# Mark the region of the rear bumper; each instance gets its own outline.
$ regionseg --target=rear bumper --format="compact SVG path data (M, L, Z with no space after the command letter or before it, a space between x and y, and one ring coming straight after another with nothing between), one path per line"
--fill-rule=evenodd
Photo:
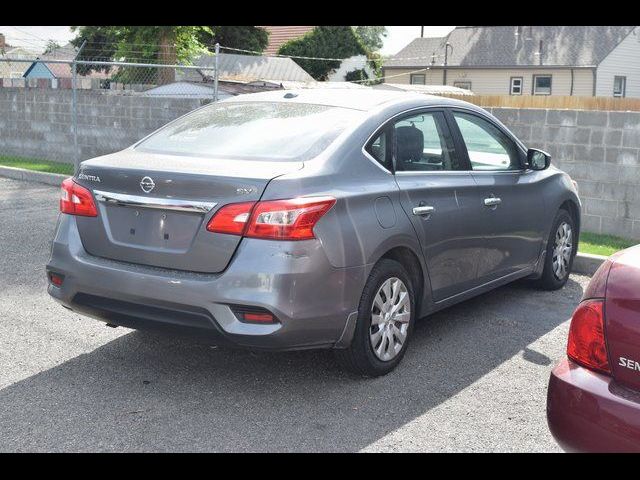
M227 269L219 274L204 274L149 267L110 260L89 255L83 248L74 217L61 213L47 270L65 277L60 287L49 284L48 293L66 307L109 323L136 328L157 328L205 337L215 342L255 348L282 349L323 348L350 341L351 325L366 278L368 267L338 268L331 266L319 241L284 242L253 239L243 239ZM279 323L266 325L243 323L236 318L230 305L242 305L266 308L278 318Z
M586 369L565 358L551 373L548 390L547 407L547 417L550 430L556 440L562 448L568 451L593 452L640 452L640 394L618 386L612 378Z

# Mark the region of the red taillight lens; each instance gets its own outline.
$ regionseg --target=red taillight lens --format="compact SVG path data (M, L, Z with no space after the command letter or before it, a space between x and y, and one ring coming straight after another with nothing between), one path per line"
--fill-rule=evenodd
M211 232L238 235L242 235L244 231L251 214L251 211L256 202L245 202L243 203L237 203L226 205L217 211L208 223L206 229Z
M64 281L64 277L60 275L50 272L49 275L50 282L54 285L58 287L60 287Z
M255 238L285 240L303 240L315 238L313 229L318 221L335 203L336 199L332 197L300 197L295 199L230 204L223 207L211 218L207 225L207 230L212 232L239 235Z
M604 313L602 300L586 300L579 305L572 316L567 347L567 354L570 359L584 367L604 373L610 374L611 370L609 365L604 333Z
M97 217L97 210L91 192L87 189L74 182L72 178L66 178L61 185L60 212L72 215L86 216Z
M313 228L319 220L336 202L335 198L329 197L301 197L296 199L259 202L254 209L246 233L247 237L284 240L303 240L315 238Z

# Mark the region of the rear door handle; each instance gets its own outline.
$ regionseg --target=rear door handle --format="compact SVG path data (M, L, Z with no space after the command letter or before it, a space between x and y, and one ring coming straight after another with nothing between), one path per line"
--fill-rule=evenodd
M493 207L498 205L502 203L500 198L492 197L489 198L485 198L484 201L484 205L488 207Z
M435 208L432 206L417 206L419 207L414 207L412 211L414 215L423 216L429 215L435 211Z

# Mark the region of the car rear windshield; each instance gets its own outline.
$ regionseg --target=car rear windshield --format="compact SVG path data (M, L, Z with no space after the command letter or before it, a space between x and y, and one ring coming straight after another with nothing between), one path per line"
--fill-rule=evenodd
M198 110L166 126L139 144L136 148L145 151L168 154L260 160L302 161L317 156L349 125L363 117L364 112L358 110L313 104L270 102L222 102Z

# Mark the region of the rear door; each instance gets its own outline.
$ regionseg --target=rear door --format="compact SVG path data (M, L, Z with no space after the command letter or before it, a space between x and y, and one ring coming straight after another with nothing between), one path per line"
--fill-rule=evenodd
M395 152L394 156L395 178L400 190L401 205L410 219L419 238L428 269L433 299L437 302L476 286L476 264L482 240L482 224L477 220L480 210L476 184L473 180L464 159L457 154L443 110L428 109L408 114L395 121L391 129L395 139Z
M489 118L466 110L453 109L450 113L456 133L461 141L461 154L469 161L472 171L471 176L479 188L481 210L478 214L482 224L483 253L478 262L478 279L482 284L521 270L534 264L540 252L544 227L544 186L541 173L524 169L525 154L511 137Z

